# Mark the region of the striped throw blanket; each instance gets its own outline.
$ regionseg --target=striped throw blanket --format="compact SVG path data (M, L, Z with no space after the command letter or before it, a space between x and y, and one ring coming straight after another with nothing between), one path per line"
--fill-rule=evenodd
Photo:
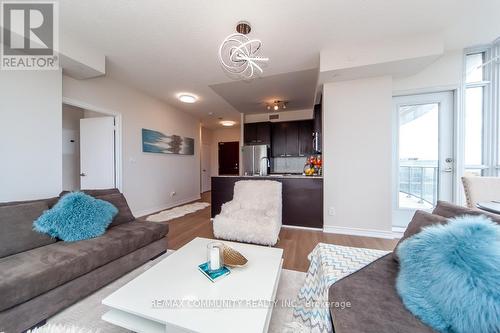
M293 315L295 320L299 322L304 326L308 328L309 332L318 333L328 333L333 332L330 310L328 302L328 291L330 286L340 279L355 272L365 266L388 253L388 251L349 247L330 244L319 243L309 255L310 266L304 284L299 292L297 306L294 307Z

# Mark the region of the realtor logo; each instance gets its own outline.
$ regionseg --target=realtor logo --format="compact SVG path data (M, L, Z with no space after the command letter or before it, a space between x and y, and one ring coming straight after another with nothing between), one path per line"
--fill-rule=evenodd
M5 70L51 70L59 68L57 52L58 50L58 18L57 3L53 2L38 2L6 1L1 3L1 40L0 69Z

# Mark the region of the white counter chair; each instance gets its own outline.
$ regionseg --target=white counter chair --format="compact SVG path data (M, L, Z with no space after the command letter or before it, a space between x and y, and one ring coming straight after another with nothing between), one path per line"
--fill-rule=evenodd
M500 201L500 177L488 177L470 176L466 176L462 178L468 208L477 208L477 202Z
M273 246L277 243L282 223L282 185L280 182L267 180L243 180L235 183L234 190L233 200L224 204L221 209L221 213L214 218L213 223L213 228L215 237L222 239Z

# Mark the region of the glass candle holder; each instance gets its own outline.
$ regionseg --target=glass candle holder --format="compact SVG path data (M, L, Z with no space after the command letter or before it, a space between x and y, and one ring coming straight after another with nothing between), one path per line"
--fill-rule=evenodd
M207 245L207 259L209 267L209 270L212 272L219 270L224 266L224 255L223 257L224 245L220 242L212 242Z

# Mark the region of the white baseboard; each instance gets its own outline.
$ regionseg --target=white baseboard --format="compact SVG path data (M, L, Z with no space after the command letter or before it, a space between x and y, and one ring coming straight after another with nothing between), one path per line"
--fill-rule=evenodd
M133 214L136 217L142 217L159 211L171 208L177 206L185 204L201 199L201 195L197 195L190 198L184 199L153 207L144 210L138 211L134 211Z
M282 224L282 228L299 229L303 230L318 231L323 231L323 229L322 228L318 228L304 227L300 226L286 225Z
M395 238L402 238L404 233L406 229L407 228L401 227L393 227L392 230L393 235L394 233Z
M371 229L353 228L334 226L324 226L323 232L328 233L332 233L357 236L373 237L378 238L390 239L399 238L391 231L386 231Z

